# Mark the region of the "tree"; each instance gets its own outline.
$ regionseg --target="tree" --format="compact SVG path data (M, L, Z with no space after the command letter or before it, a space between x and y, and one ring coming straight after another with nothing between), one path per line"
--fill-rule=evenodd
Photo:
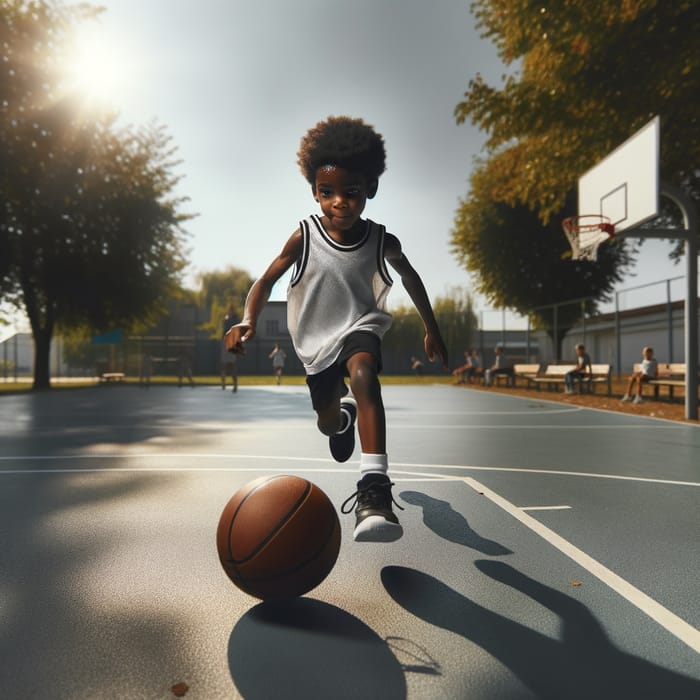
M479 74L470 83L465 98L454 110L458 124L468 119L487 133L486 153L471 175L471 194L461 202L452 236L453 252L475 276L480 290L492 301L528 314L533 307L585 296L604 300L635 252L629 242L600 248L598 264L561 262L564 239L555 222L574 212L573 194L578 177L657 114L662 116L661 176L686 188L697 199L700 168L700 106L694 98L700 88L700 2L667 3L660 0L562 0L554 4L526 0L475 0L471 7L484 36L493 40L503 61L513 68L500 89L489 86ZM559 334L574 319L558 319ZM535 313L534 320L551 328L552 322Z
M237 318L242 318L245 300L254 280L247 272L232 266L222 271L212 271L201 273L199 277L199 289L197 296L199 306L209 311L209 321L200 326L213 338L221 338L222 328L222 320L232 305Z
M448 356L452 358L461 357L464 351L475 344L475 338L478 325L478 321L475 311L472 297L465 289L458 287L453 287L447 295L436 297L433 307L435 315L448 351Z
M561 341L569 328L580 320L582 313L592 313L597 306L593 298L581 305L575 304L557 307L555 320L553 303L588 297L604 299L613 291L614 285L623 279L622 272L631 261L628 245L606 244L599 249L597 262L571 261L571 253L558 221L552 219L544 226L537 213L520 204L513 206L497 201L491 196L489 170L485 168L472 174L472 194L459 205L452 237L452 249L459 262L474 275L478 291L496 306L511 308L530 318L534 325L545 330L550 336L559 355ZM567 204L571 208L571 196Z
M174 150L164 129L158 126L116 129L114 116L82 114L75 96L64 92L56 68L61 65L71 24L93 16L97 10L84 5L66 9L44 1L24 2L17 0L5 3L0 18L0 47L3 59L0 86L0 160L6 164L0 176L0 191L5 205L0 215L0 249L7 257L0 271L2 290L29 318L35 345L35 389L49 388L49 355L51 339L57 324L65 328L87 325L101 331L111 326L126 328L163 309L163 301L176 291L185 260L183 223L191 216L179 212L184 199L175 197Z
M700 4L694 0L667 2L660 0L561 0L555 4L526 0L474 0L471 6L484 36L493 39L505 64L519 66L499 90L490 86L478 75L471 81L463 102L454 110L459 124L469 119L489 134L487 146L492 168L501 175L493 197L510 205L521 204L538 212L544 224L562 208L578 177L657 114L662 116L661 177L685 187L697 200L700 194L700 103L694 97L700 93Z
M435 297L433 309L450 357L459 355L474 342L474 337L477 326L477 320L471 296L464 289L456 287L450 290L447 295ZM410 356L424 357L424 342L425 331L421 318L414 306L401 305L392 310L393 321L383 340L382 353L387 358L392 358L394 366L410 366Z

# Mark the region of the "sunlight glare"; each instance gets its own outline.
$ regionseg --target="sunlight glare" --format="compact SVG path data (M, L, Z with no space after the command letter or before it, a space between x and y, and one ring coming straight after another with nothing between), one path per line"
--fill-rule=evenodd
M125 59L122 50L117 49L94 22L87 26L81 26L75 32L72 43L72 49L67 57L65 71L66 89L82 96L83 101L91 103L94 107L116 109L125 96L128 86L129 61Z

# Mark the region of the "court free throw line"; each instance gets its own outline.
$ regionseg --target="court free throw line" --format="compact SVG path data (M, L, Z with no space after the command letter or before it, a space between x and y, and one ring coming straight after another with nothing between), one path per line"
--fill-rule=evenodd
M700 631L664 607L656 601L547 527L515 505L479 482L469 477L464 477L463 482L478 493L483 495L564 554L600 580L696 652L700 654Z

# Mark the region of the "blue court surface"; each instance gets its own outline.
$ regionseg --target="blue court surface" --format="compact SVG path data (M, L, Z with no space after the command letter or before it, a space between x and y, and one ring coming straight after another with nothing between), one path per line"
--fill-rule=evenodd
M697 426L578 408L539 400L429 385L384 387L391 471L405 536L394 544L361 544L352 542L353 517L340 515L343 531L339 560L327 579L308 595L282 606L263 603L237 590L222 571L214 542L222 506L241 485L263 474L294 473L317 483L338 506L355 490L360 448L346 465L334 463L316 426L305 386L241 387L236 395L216 387L107 387L0 398L0 698L11 700L167 699L178 682L187 684L186 699L329 699L700 698L700 430Z

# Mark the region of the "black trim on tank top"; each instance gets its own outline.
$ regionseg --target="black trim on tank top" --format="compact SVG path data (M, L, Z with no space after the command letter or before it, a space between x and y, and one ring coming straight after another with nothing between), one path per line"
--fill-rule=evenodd
M300 229L302 236L303 246L302 253L299 259L295 262L290 283L290 287L294 287L301 279L306 268L309 256L309 231L308 222L304 220L300 222Z
M377 268L380 275L387 286L393 286L393 281L386 265L384 254L386 229L383 225L373 224L379 228L378 234L377 255Z
M331 237L326 230L319 216L317 215L311 215L311 220L313 221L322 237L329 246L339 251L346 252L351 252L360 248L366 243L369 237L371 228L371 224L370 220L366 220L366 230L360 241L352 245L344 245L340 244Z

